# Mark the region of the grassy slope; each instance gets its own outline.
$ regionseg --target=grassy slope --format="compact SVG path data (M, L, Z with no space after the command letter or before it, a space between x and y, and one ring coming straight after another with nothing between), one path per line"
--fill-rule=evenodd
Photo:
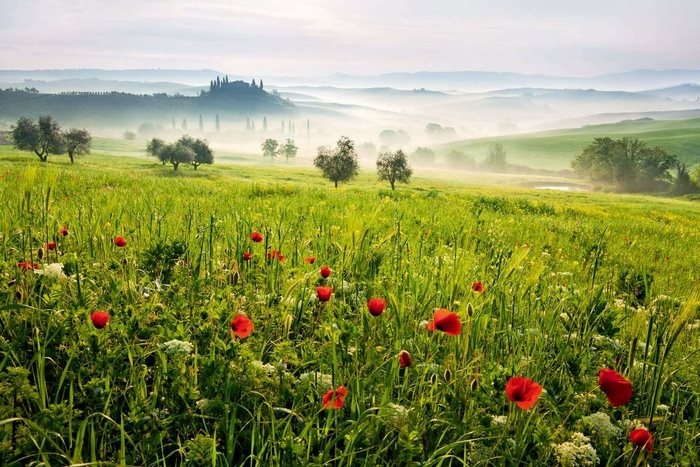
M501 143L507 151L509 162L537 168L562 169L570 168L570 163L577 154L596 137L608 136L613 137L627 136L643 140L652 145L659 145L692 165L700 162L700 117L695 119L664 121L634 121L611 124L586 126L582 128L551 131L531 134L458 141L436 147L438 154L445 154L453 150L463 151L479 160L484 158L490 146L496 143Z

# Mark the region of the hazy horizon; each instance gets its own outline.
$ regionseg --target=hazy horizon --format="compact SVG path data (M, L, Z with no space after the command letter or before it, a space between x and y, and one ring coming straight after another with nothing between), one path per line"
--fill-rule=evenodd
M0 0L0 62L3 69L69 69L92 68L119 69L211 69L237 75L322 76L335 74L372 75L396 72L440 71L486 71L585 77L636 70L700 69L700 33L695 20L700 16L700 2L681 0L662 2L656 0L607 2L595 0L588 3L585 11L572 2L553 3L539 0L525 4L516 0L501 1L498 5L482 0L474 2L443 1L436 3L391 0L380 5L370 1L314 0L294 5L276 0L246 1L231 5L224 1L196 2L189 0L139 2L128 0L118 5L92 1L41 0L24 4Z

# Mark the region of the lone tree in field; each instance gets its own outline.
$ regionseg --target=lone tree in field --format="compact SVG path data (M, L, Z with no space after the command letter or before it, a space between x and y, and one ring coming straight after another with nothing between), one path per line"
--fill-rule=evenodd
M77 129L73 128L63 133L63 138L66 150L70 159L72 165L74 162L74 157L80 155L89 154L92 140L90 133L84 129Z
M263 157L270 157L272 161L277 156L277 152L279 144L276 140L269 138L263 142L261 147L263 152Z
M288 162L290 158L295 158L298 152L298 148L292 139L287 139L284 145L282 146L281 151Z
M56 120L49 116L40 116L37 124L28 117L20 117L12 130L12 137L15 147L20 150L33 151L39 158L43 162L47 162L49 154L62 154L64 151L63 139L59 125Z
M357 175L359 168L358 156L356 154L353 141L346 137L341 137L337 143L336 148L332 148L324 146L318 148L318 153L314 161L314 166L318 168L322 171L324 177L334 182L335 187L338 188L338 183L350 180Z
M190 148L178 142L165 145L160 151L159 155L159 159L167 161L173 165L174 171L177 171L180 164L182 163L189 164L193 162L196 156L194 151Z
M395 182L408 183L412 174L412 170L408 164L407 158L403 151L399 149L395 152L380 153L376 163L378 176L380 181L389 181L392 190L395 190Z
M184 135L176 142L190 149L194 152L194 159L189 163L194 167L195 171L201 164L213 164L214 160L213 153L206 140L199 139L195 139L187 135Z
M146 148L146 152L150 155L157 158L161 161L164 166L167 161L161 158L161 150L165 145L164 141L158 138L153 138L148 144Z

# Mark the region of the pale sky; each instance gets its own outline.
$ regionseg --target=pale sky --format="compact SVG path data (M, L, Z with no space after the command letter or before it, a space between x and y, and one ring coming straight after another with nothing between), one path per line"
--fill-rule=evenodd
M638 69L700 68L700 0L318 0L257 0L253 1L193 0L0 0L0 69L71 68L165 68L192 69L211 68L237 75L284 75L307 76L335 73L366 74L400 71L437 71L480 70L584 76Z

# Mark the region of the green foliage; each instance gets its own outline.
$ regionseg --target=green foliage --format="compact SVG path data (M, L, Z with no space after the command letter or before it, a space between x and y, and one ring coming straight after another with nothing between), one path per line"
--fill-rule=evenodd
M642 141L636 139L626 138L615 140L607 138L597 138L572 162L572 166L579 175L589 178L594 181L614 186L622 191L634 192L639 191L657 191L668 189L672 178L668 170L675 167L679 164L677 158L669 154L660 147L650 147Z
M285 157L287 161L292 158L295 158L298 152L298 148L295 144L293 140L288 138L285 143L281 148L280 152Z
M435 161L435 153L432 149L425 147L418 147L410 156L411 162L420 165L432 165Z
M359 170L359 163L357 154L356 154L353 141L346 137L341 137L336 144L336 148L324 147L318 148L317 156L314 160L314 166L318 168L322 171L324 177L332 181L337 189L338 182L344 182L353 179L357 174Z
M147 160L94 154L89 165L71 167L66 159L46 167L2 147L0 193L0 311L0 465L246 465L495 465L554 465L559 459L600 460L600 464L700 465L696 439L700 424L699 325L696 270L698 204L681 199L530 191L457 185L414 177L406 189L394 193L366 174L350 189L337 191L314 186L319 177L310 169L218 166L202 174L191 171L173 178ZM596 385L602 367L613 367L632 382L635 395L628 405L613 409ZM546 389L532 410L523 412L505 399L504 384L513 374L531 377ZM423 322L439 307L455 310L464 328L459 337L427 332ZM654 454L635 450L628 440L629 429L642 422L654 435ZM321 409L324 392L341 384L349 390L342 410ZM230 336L230 322L244 312L256 327L246 340ZM368 314L367 299L385 297L388 309L378 318ZM88 316L100 308L112 316L106 328L96 330ZM318 303L314 287L323 283L335 288L330 302ZM400 369L397 356L402 349L410 352L414 366ZM37 261L43 273L20 270L17 261ZM38 250L51 239L58 247L37 259ZM65 276L45 274L53 264L63 263ZM272 248L284 253L284 261L265 261ZM250 242L253 229L264 233L264 244ZM322 280L317 269L327 263L334 273ZM127 247L117 249L112 240L117 235L127 238ZM473 292L471 282L482 280L485 292ZM71 232L65 238L56 234L66 224Z
M77 156L87 154L89 153L92 140L90 133L84 129L77 129L73 128L63 133L63 138L67 154L68 153L71 163L74 163L74 157Z
M63 138L58 122L50 116L43 115L39 117L38 124L33 122L30 118L26 117L19 118L13 127L11 133L14 144L17 149L34 152L42 162L47 162L49 154L61 154L65 151Z
M272 161L278 154L279 142L271 138L268 138L262 143L261 148L263 153L263 157L269 157Z
M183 135L176 143L192 150L194 156L189 163L193 166L195 170L202 164L213 164L214 160L213 152L209 146L208 141L197 138L198 139L193 138L188 135Z
M408 183L412 174L412 170L408 164L408 161L406 156L401 149L396 151L397 152L380 153L376 162L378 178L384 181L389 181L392 190L394 190L396 182Z

